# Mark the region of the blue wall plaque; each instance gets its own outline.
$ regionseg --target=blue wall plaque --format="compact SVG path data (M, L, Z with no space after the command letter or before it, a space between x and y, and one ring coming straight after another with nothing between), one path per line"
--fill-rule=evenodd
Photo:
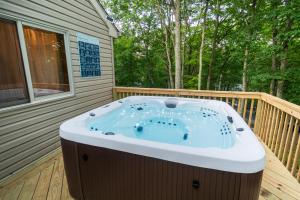
M81 77L90 77L99 76L101 75L100 60L100 46L98 38L79 33L77 33L77 37L78 45L80 60L80 69Z

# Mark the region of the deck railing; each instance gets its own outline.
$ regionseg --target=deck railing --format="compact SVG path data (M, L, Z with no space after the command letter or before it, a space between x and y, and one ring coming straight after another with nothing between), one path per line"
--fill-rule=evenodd
M291 103L276 97L264 93L256 92L239 92L217 91L190 90L180 89L167 89L145 88L123 87L114 87L113 90L114 99L117 100L129 96L170 96L218 100L226 102L230 105L241 115L248 125L252 128L254 132L277 157L286 167L296 179L300 182L300 132L299 128L300 122L300 106Z

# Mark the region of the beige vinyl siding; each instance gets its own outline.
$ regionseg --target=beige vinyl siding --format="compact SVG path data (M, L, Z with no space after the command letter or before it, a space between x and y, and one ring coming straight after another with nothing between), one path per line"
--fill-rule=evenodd
M59 100L50 101L42 103L33 104L12 110L0 111L0 179L5 177L24 167L60 146L60 142L58 132L59 126L63 121L87 111L112 101L113 72L112 59L112 48L111 39L108 33L108 28L88 0L76 0L19 0L0 0L0 14L9 15L23 20L69 30L69 40L75 96L63 98ZM99 38L100 44L101 77L91 78L81 78L76 33L79 32Z

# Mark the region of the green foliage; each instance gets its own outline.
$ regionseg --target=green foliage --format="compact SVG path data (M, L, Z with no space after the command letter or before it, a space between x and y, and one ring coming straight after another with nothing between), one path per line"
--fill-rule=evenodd
M115 63L116 83L117 85L130 86L138 86L143 80L144 75L143 69L140 65L139 58L137 55L138 47L135 42L134 38L130 37L122 36L117 40L116 40L114 44L115 58Z
M216 61L212 67L211 88L218 90L241 90L245 46L249 51L247 63L248 90L270 92L270 86L271 80L284 80L283 98L300 105L300 0L289 0L287 4L282 0L218 0L221 4L221 9L217 11L217 0L211 0L209 6L203 56L203 67L202 84L204 89L206 85L209 64L212 57L212 44L216 22L215 14L218 12L220 19L217 35ZM161 26L161 16L158 11L158 7L162 8L164 20L167 25L167 30L169 35L168 42L172 67L172 73L174 77L174 50L173 46L174 38L173 32L174 24L172 13L171 0L151 0L147 1L141 0L107 0L102 2L111 14L122 31L122 36L117 39L114 44L116 80L116 85L125 86L158 87L166 88L170 87L169 81L167 55L166 55L164 30ZM184 65L183 88L196 89L198 81L199 55L203 18L204 0L182 0L182 18L181 22L183 61ZM287 45L287 65L285 70L280 69L281 62L284 57ZM276 55L276 71L271 71L272 59ZM276 44L272 44L272 39L276 40ZM287 22L291 22L290 27ZM169 20L167 16L171 16Z

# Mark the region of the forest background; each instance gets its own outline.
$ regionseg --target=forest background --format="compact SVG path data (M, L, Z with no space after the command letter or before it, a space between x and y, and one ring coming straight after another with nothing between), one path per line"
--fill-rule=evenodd
M257 91L266 92L300 105L300 0L101 0L121 32L121 36L114 41L116 86L152 87L159 88L181 88L190 89L236 91Z

